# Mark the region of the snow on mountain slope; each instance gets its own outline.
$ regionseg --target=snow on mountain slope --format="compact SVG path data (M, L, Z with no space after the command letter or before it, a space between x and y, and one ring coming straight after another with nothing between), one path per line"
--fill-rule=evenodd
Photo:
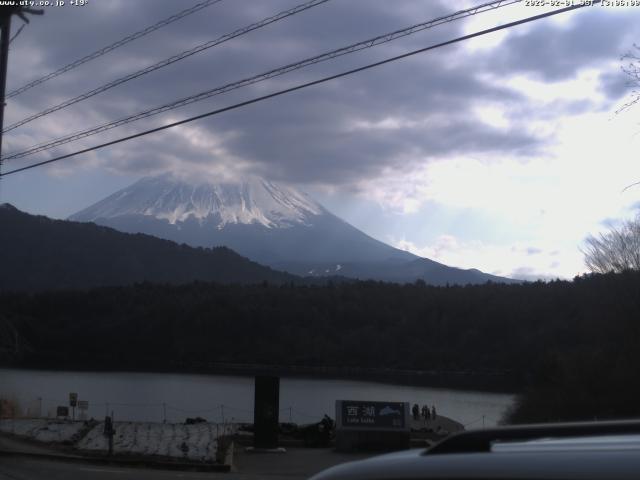
M305 194L294 189L254 177L238 183L211 183L202 181L191 183L167 175L156 177L147 177L70 217L71 220L92 221L130 215L144 215L167 221L172 225L191 218L201 221L215 217L218 230L229 224L258 224L270 228L283 228L298 224L307 225L310 216L325 214L324 208Z
M419 278L436 285L450 283L463 284L503 280L484 273L453 268L390 246L371 237L328 211L308 196L297 190L254 177L237 182L183 181L167 174L156 177L147 177L70 217L70 220L93 222L125 232L147 234L196 247L225 246L256 262L298 275L309 276L339 275L354 278L404 282L412 282Z

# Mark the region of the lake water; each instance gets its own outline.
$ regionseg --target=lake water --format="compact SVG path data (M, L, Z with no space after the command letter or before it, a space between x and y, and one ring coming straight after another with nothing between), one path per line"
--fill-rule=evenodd
M17 401L22 409L33 415L55 415L56 405L68 405L70 392L78 392L78 399L90 402L86 417L102 418L107 412L113 412L116 420L162 421L181 422L187 417L200 416L210 421L252 421L254 400L254 377L184 374L57 371L0 369L0 398L9 398ZM471 427L491 426L496 424L513 401L513 395L447 389L392 385L364 381L289 378L280 378L280 422L310 423L320 420L325 413L335 419L335 400L364 400L395 401L435 405L437 412Z

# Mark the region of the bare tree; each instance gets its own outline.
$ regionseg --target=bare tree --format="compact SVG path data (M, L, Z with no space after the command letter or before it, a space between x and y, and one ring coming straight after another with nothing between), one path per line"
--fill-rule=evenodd
M626 221L619 227L611 227L609 232L600 234L596 237L591 235L585 240L586 248L582 251L585 257L585 264L593 273L621 272L627 270L640 270L640 214L633 220Z
M621 69L628 78L627 86L631 88L630 96L629 100L618 109L615 113L620 113L625 110L640 102L640 46L634 44L633 49L620 57L621 63L622 61Z
M628 77L627 86L631 88L630 98L627 102L617 109L615 113L618 114L630 108L640 102L640 46L634 43L633 50L628 52L621 57L622 64L621 69L626 75ZM637 181L623 188L623 192L632 187L640 185L640 181Z

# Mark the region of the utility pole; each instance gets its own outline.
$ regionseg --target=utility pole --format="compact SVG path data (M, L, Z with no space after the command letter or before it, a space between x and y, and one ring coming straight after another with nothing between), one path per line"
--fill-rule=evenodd
M3 9L2 14L0 28L1 28L0 41L0 171L1 173L2 162L1 158L2 150L2 133L4 122L5 93L6 91L6 79L8 59L9 44L10 38L11 18L12 12L4 11Z

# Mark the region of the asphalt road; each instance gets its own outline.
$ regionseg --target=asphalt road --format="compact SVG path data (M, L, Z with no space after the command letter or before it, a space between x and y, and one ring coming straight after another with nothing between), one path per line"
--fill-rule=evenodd
M245 480L267 479L272 480L303 480L331 466L372 456L372 453L341 454L328 449L315 449L293 448L282 454L249 454L239 448L234 460L234 470L228 473L220 472L199 472L177 471L140 467L123 467L115 465L101 465L75 461L43 459L39 458L15 456L0 456L0 480L75 480L79 479L114 480L133 480L206 479Z
M223 479L254 480L260 477L221 473L172 471L141 468L124 468L108 465L94 465L86 463L69 462L54 460L53 461L20 457L12 457L2 456L0 460L0 480L78 480L82 479L111 480L149 480L156 479L160 480L179 479Z

